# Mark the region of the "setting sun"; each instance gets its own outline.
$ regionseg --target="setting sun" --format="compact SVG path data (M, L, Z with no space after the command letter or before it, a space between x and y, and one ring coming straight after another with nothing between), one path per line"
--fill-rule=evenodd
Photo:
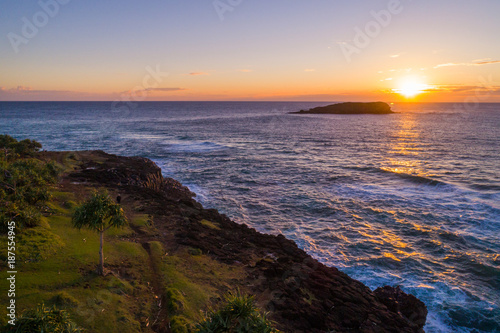
M398 86L398 88L394 89L393 90L393 91L402 95L407 98L412 98L422 93L428 89L429 89L429 85L423 83L419 80L414 78L407 78L402 80L401 80Z

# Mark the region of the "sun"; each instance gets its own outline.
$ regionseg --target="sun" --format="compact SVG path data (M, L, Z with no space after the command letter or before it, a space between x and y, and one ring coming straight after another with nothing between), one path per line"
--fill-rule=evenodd
M421 80L414 78L405 78L399 82L398 87L392 91L400 94L407 98L413 98L429 89L429 85L425 84Z

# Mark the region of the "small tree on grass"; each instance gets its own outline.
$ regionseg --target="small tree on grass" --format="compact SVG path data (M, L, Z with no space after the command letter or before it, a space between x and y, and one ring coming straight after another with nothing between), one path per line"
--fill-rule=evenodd
M104 275L103 237L105 231L112 227L122 227L128 222L121 207L112 200L107 192L99 193L95 191L91 194L91 198L78 207L77 207L72 220L74 227L79 229L86 228L99 232L100 236L100 249L99 253L100 257L99 265L97 270L97 274Z

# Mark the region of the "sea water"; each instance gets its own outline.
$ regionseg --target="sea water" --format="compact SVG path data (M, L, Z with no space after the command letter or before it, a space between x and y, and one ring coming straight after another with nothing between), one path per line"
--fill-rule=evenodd
M323 263L336 267L373 289L385 285L399 285L406 292L414 294L429 306L426 332L500 332L500 104L463 105L459 104L392 104L397 113L388 115L300 115L288 113L329 103L255 102L154 102L117 105L109 102L42 102L22 103L0 102L0 134L9 134L19 139L30 138L40 141L46 150L81 150L98 149L126 156L139 155L152 159L163 169L164 175L175 178L197 193L197 199L206 207L215 208L238 222L247 224L263 232L274 234L282 233Z

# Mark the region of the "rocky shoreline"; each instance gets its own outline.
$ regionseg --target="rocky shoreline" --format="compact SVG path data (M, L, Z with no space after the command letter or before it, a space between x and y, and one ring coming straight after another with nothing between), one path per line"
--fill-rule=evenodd
M222 264L244 272L241 278L234 278L225 286L216 286L221 293L236 288L255 297L259 307L269 312L269 316L282 332L423 332L427 312L426 305L413 296L406 294L398 288L384 287L374 291L335 268L325 266L297 247L295 243L280 235L276 236L263 234L245 225L236 223L214 209L205 209L194 199L195 194L174 179L163 177L160 168L152 161L139 157L124 157L108 154L101 151L74 152L78 157L77 167L64 175L60 185L64 190L78 192L78 187L93 188L105 188L112 194L120 194L124 209L147 214L153 219L158 233L153 236L135 228L132 240L145 244L153 240L161 242L170 254L185 249L194 249ZM169 332L168 311L160 311L154 332ZM43 152L43 158L57 161L66 157L69 152ZM157 281L156 288L162 288Z

